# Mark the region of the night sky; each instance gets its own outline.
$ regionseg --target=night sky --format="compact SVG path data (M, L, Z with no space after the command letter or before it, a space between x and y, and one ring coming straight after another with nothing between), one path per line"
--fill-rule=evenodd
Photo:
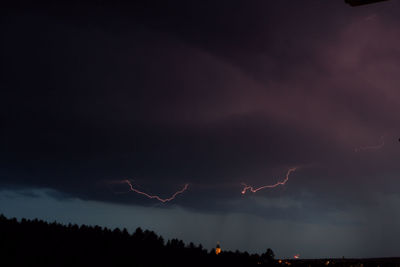
M187 242L201 243L210 250L219 240L222 249L243 250L260 253L271 247L278 257L357 257L399 256L398 243L400 236L400 180L400 2L396 0L352 8L341 0L183 1L67 1L56 4L25 2L3 5L0 10L0 212L9 217L37 218L65 223L82 223L112 227L125 227L132 232L137 227L153 230L167 238L180 238ZM128 190L127 178L137 190L165 198L189 184L188 189L170 202L163 203ZM289 169L297 167L284 185L242 194L243 182L255 188L283 181Z

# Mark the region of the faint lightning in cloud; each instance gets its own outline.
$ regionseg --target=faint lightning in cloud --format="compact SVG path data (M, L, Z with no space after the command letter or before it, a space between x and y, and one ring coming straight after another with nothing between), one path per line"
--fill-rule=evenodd
M288 182L289 177L292 172L296 171L297 167L293 167L295 168L290 168L287 173L285 178L283 180L271 185L267 185L256 188L246 185L248 184L242 183L242 184L244 187L241 193L244 194L249 190L253 193L255 193L260 190L268 188L274 188L278 186L286 184L287 180Z
M358 152L368 150L376 150L380 149L385 145L384 136L381 136L380 139L380 143L376 145L364 146L359 147L354 149L355 152Z
M155 199L163 203L168 202L174 199L177 195L181 194L188 189L189 184L185 184L183 188L180 190L174 193L171 197L167 198L162 198L157 195L151 195L141 191L133 187L132 183L128 180L124 180L124 182L128 184L130 188L130 191L146 196L146 197L151 199Z

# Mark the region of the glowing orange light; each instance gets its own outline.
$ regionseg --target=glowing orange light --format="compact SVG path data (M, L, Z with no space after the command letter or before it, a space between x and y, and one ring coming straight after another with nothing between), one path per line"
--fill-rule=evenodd
M293 167L295 168L290 168L287 173L285 178L283 180L271 185L268 185L262 186L258 188L254 188L251 186L249 186L244 183L241 184L244 186L241 193L244 194L249 190L253 193L254 193L260 190L267 188L274 188L278 186L286 184L289 178L289 176L292 172L296 171L297 167Z
M188 189L188 184L184 184L186 185L180 190L176 192L169 198L167 198L163 199L156 195L150 195L144 192L142 192L134 188L132 184L129 180L123 180L130 186L130 190L134 192L145 196L151 199L155 199L163 203L168 202L174 199L175 199L176 196L182 193Z
M300 255L298 254L294 255L295 260L296 259L299 259Z
M221 249L219 243L217 243L217 245L215 249L216 256L217 255L221 253Z

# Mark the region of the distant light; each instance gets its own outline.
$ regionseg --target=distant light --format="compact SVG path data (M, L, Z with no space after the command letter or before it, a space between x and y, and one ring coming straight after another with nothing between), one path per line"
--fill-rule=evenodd
M216 247L215 250L216 255L220 254L221 252L221 248L219 244L219 242L218 242Z
M295 256L294 254L294 259L299 259L300 255L301 254L296 254Z

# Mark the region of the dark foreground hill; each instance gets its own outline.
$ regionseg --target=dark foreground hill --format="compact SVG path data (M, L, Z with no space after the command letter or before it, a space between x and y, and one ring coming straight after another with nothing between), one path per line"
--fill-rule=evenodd
M127 230L116 229L112 230L95 226L64 225L56 223L49 223L38 220L23 220L8 219L0 214L0 267L25 266L61 266L94 266L98 267L107 266L145 266L169 267L226 266L234 267L239 266L247 267L256 266L260 267L275 266L307 267L322 266L385 267L400 266L400 258L364 259L334 259L274 260L272 250L268 249L266 253L261 255L244 252L235 252L223 251L217 256L215 250L207 251L201 245L187 244L180 240L174 239L166 241L160 236L151 231L138 228L133 234L129 234Z
M256 254L250 255L246 252L222 252L217 256L214 250L207 252L201 245L197 246L191 243L186 245L180 240L174 239L165 242L163 238L151 231L144 231L139 228L132 235L125 229L121 230L117 228L113 230L96 226L92 227L83 225L79 226L70 224L66 226L58 223L49 223L38 220L29 220L23 219L19 222L15 219L8 219L0 214L0 266L108 266L222 266L275 266L272 249L260 256Z

